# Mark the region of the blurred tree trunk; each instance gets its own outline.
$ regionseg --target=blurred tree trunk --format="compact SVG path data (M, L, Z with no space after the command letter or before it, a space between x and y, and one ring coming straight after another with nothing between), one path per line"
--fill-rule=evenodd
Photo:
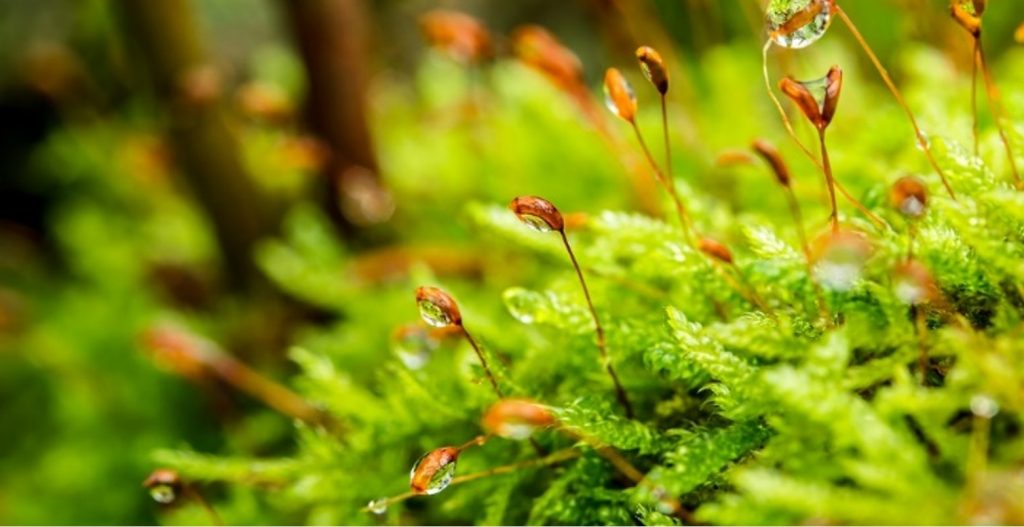
M313 130L331 151L331 160L325 165L323 190L326 207L341 228L351 234L353 228L371 225L385 220L390 216L392 204L390 196L380 183L377 161L368 124L366 107L368 78L366 63L368 55L367 15L362 0L278 0L291 25L291 30L306 68L308 83L306 107L307 120Z
M198 26L189 0L119 0L125 34L149 76L165 113L169 135L181 170L212 224L220 246L228 282L237 287L250 286L259 279L253 264L252 246L270 227L270 210L244 166L238 151L238 141L228 126L221 104L222 82L218 73L206 60Z

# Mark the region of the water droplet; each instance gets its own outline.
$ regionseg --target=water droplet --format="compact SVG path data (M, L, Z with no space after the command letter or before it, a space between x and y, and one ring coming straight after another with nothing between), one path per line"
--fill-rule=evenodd
M815 257L814 275L821 285L829 289L841 292L851 290L861 277L864 266L871 252L871 245L858 233L846 231L836 233L831 233L816 241L817 247Z
M915 305L925 300L927 295L927 291L917 283L907 278L898 278L894 285L894 293L899 300L906 304Z
M439 493L449 486L454 476L459 450L453 447L444 447L429 452L420 458L414 465L410 473L410 485L412 490L419 494L433 495Z
M168 484L157 484L150 488L149 490L151 498L158 503L166 505L175 501L177 494L174 487Z
M548 319L552 309L549 299L541 293L517 287L506 290L503 294L503 299L510 314L523 324L534 324Z
M385 498L381 498L372 500L367 504L367 509L374 514L381 515L387 512L389 505L389 501Z
M548 223L543 218L528 214L519 214L518 218L527 225L533 229L540 232L551 232L552 229Z
M446 327L453 324L453 320L441 307L429 300L422 300L418 302L418 308L422 319L428 324L434 327Z
M396 355L407 368L414 370L422 369L429 361L433 353L438 348L438 342L430 333L429 329L416 325L407 325L399 328L395 333L392 340L392 348Z
M556 420L548 409L532 401L526 400L506 399L498 402L491 406L484 415L482 423L484 428L495 435L508 439L521 440L529 438L537 429L553 425Z
M804 48L814 43L824 35L831 23L834 10L833 0L771 0L766 9L766 24L770 38L777 44L783 47L794 49Z
M991 419L997 415L999 411L999 404L993 399L985 395L975 395L971 400L970 407L973 414L981 418Z

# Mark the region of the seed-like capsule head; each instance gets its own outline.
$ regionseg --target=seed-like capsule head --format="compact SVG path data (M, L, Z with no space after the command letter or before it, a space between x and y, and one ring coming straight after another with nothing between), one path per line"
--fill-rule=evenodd
M980 36L982 24L981 15L984 10L985 5L985 1L957 0L953 0L950 5L950 13L954 20L972 35L976 37Z
M831 23L833 14L836 10L835 0L770 0L766 9L765 20L768 33L773 42L787 48L797 49L806 47L814 43L824 35Z
M930 271L920 262L916 260L909 260L898 265L894 270L893 285L895 295L904 303L912 305L917 305L935 301L940 298L940 290Z
M1024 45L1024 23L1020 24L1015 31L1014 36L1016 42Z
M667 69L663 60L659 53L649 46L642 46L636 50L636 56L639 62L645 78L663 95L667 94L669 87L669 77Z
M814 275L821 284L829 289L840 291L846 291L852 288L860 278L864 267L873 250L871 244L863 234L855 231L842 230L837 232L830 232L823 235L814 241L811 255L814 266Z
M483 416L482 423L483 428L494 435L510 439L522 440L527 438L537 429L553 425L556 419L547 408L529 400L503 399L492 405Z
M534 196L520 196L512 200L509 207L521 221L534 229L542 232L555 231L562 231L564 227L564 220L562 215L552 203L542 198Z
M923 181L913 176L905 176L896 181L890 190L890 200L893 207L904 216L911 218L919 218L925 214L928 201L927 193L927 189Z
M436 449L427 453L416 462L410 472L410 487L414 493L424 495L432 495L441 492L450 484L455 472L457 459L460 452L458 448L449 446Z
M752 148L769 166L772 170L778 182L785 187L789 187L791 182L791 176L788 168L775 146L766 140L762 139L757 139L752 143Z
M729 264L733 264L733 256L730 249L722 243L716 240L709 238L701 238L698 243L698 247L700 251L713 258L724 263Z
M476 19L461 12L440 9L431 11L421 16L420 21L420 26L424 36L430 45L446 53L454 59L464 63L477 63L492 57L492 47L490 34L484 26Z
M618 117L630 123L634 123L637 111L637 102L635 92L630 84L618 69L614 68L609 68L606 72L604 83L605 103L609 110Z
M158 503L165 505L174 502L180 494L182 487L182 482L177 472L170 469L158 469L153 472L144 480L143 485L149 492L152 499Z
M789 76L780 81L780 88L787 97L791 98L812 124L820 130L826 129L834 117L837 108L842 87L843 77L842 70L837 66L833 66L824 77L810 81L798 81Z
M454 299L446 292L436 287L419 287L416 291L416 299L421 318L430 326L437 327L461 326L462 320L458 306Z
M539 26L529 25L518 28L514 31L512 37L514 53L518 59L528 66L537 70L543 74L562 89L574 90L580 88L583 83L583 69L582 64L578 57L546 30Z

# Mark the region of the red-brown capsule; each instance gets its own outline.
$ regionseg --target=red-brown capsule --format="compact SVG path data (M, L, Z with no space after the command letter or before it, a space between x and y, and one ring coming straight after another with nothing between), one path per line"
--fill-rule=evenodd
M144 480L143 487L149 491L152 498L157 502L161 504L170 504L180 495L182 488L182 482L177 472L173 470L161 468L154 471Z
M141 339L145 350L149 352L158 363L180 375L194 380L202 378L208 373L208 366L210 362L209 350L204 348L205 342L183 329L169 325L162 324L148 328L143 334Z
M733 256L731 251L727 246L722 243L710 238L701 238L698 243L698 247L700 251L713 258L727 264L733 264Z
M1020 24L1015 31L1014 36L1016 42L1024 45L1024 23Z
M778 182L785 187L789 187L791 182L791 177L788 167L782 158L776 147L766 140L762 139L757 139L752 144L752 148L769 166L772 170Z
M912 305L917 305L938 300L941 294L939 288L930 271L920 262L916 260L909 260L898 265L894 271L893 287L895 295L904 303Z
M669 90L669 77L667 69L661 56L656 50L648 46L642 46L636 50L636 56L639 62L645 78L664 96Z
M426 40L433 46L443 51L456 60L466 63L476 63L489 59L493 54L490 34L481 22L470 16L457 11L439 9L426 13L420 17L420 26Z
M609 68L606 72L604 80L605 103L609 110L620 118L634 124L637 111L637 102L634 90L627 80L617 68Z
M981 34L982 21L979 13L975 8L975 3L958 0L954 0L950 6L950 13L954 20L972 35L976 37Z
M562 231L564 227L564 220L562 215L552 203L542 198L535 196L519 196L512 200L509 207L521 221L534 229L542 232L555 231Z
M414 465L410 473L410 487L414 493L422 495L432 495L441 492L450 484L455 472L457 459L460 453L459 448L449 446L439 448L429 452L420 458Z
M528 438L536 429L550 426L555 423L555 418L548 409L532 401L519 399L503 399L492 405L483 416L482 423L483 428L494 435L506 438L520 440Z
M512 36L514 52L519 60L525 64L539 71L562 88L574 90L582 86L583 72L582 64L577 56L541 26L529 25L518 28L514 31Z
M780 88L787 97L791 98L812 124L820 130L825 129L831 122L835 114L841 92L843 79L842 70L837 66L833 66L823 78L812 81L798 81L789 76L780 81Z
M928 203L927 190L926 186L920 179L913 176L905 176L896 181L890 190L890 202L895 209L905 216L912 218L918 218L924 215Z
M422 319L429 325L435 327L461 326L462 320L458 306L454 299L446 292L436 287L419 287L416 291L416 301Z

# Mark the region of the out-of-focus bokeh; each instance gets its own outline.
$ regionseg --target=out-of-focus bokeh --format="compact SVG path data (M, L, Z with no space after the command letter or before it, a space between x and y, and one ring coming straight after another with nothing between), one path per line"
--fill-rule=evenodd
M760 135L776 139L799 172L810 167L787 142L761 83L762 16L757 0L277 0L4 0L0 10L0 523L147 524L161 513L141 486L161 449L187 449L226 456L279 456L294 452L293 419L320 411L284 397L284 411L193 368L174 346L201 346L249 366L261 380L288 386L296 371L285 351L296 341L357 350L333 358L357 380L374 372L399 313L412 314L388 286L412 276L448 275L484 287L516 283L537 265L482 243L466 216L473 203L503 203L523 193L545 195L567 212L618 209L657 213L665 206L647 174L626 168L614 145L633 139L595 103L605 67L620 66L641 87L632 52L642 43L657 46L672 66L677 87L670 97L677 174L700 174L701 192L741 209L785 211L785 203L744 186L754 170L715 162ZM929 128L969 144L971 127L966 85L929 90L970 70L970 44L940 0L854 0L843 4L908 92ZM853 78L840 111L852 115L884 110L863 150L908 141L906 126L846 31L838 27L820 45L830 54L779 53L771 65L773 75L818 76L839 57ZM513 57L513 33L524 25L542 25L576 53L583 64L589 107ZM459 57L426 45L422 15L438 8L463 11L481 20L491 33L490 56ZM1020 0L993 0L986 16L986 48L1002 84L1024 84L1024 52L1012 35L1024 16ZM261 517L259 500L276 499L234 487L212 487L210 499L229 501L232 521L253 523L307 521L306 515ZM881 179L866 161L848 160L846 182L858 195ZM641 126L659 138L656 99L643 85ZM181 344L174 333L187 327L211 342ZM836 135L867 126L863 117L837 123ZM360 331L332 330L342 319L363 321ZM1005 103L1018 116L1024 108L1019 90ZM945 108L962 104L961 118L949 122ZM802 194L816 198L821 189L809 182Z

